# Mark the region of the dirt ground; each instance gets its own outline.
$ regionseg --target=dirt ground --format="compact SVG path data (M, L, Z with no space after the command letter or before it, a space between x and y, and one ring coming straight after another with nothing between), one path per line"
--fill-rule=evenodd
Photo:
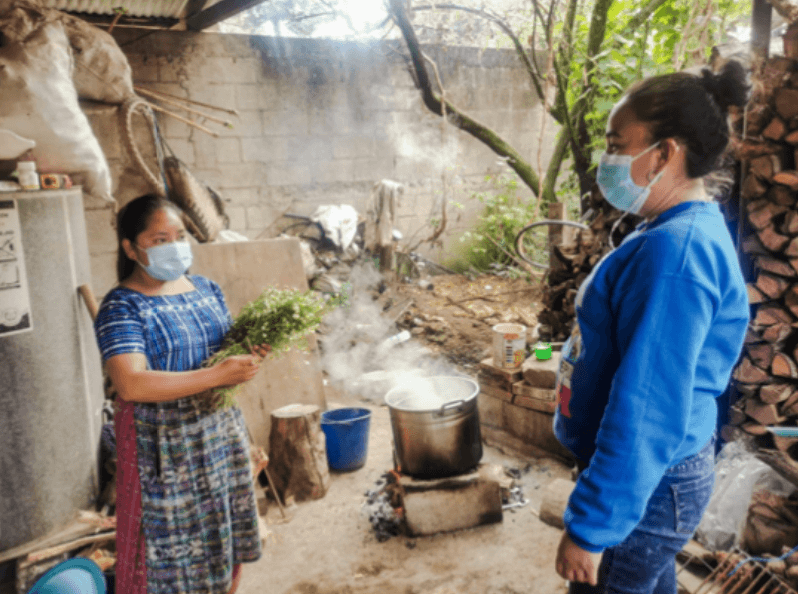
M505 511L502 523L434 536L413 538L398 536L379 543L364 511L365 495L392 465L392 438L388 408L346 399L338 395L338 401L329 401L330 408L341 406L364 406L372 411L367 463L363 468L349 473L332 473L331 488L323 499L298 504L289 510L290 520L283 524L277 504L271 503L267 517L270 534L261 561L244 566L240 594L260 594L267 591L284 594L489 594L565 593L565 582L556 575L552 564L561 532L540 522L535 512L539 509L543 487L556 478L570 476L570 470L555 460L521 458L486 446L483 461L521 470L530 469L518 480L529 503L525 507Z
M448 358L452 363L471 371L477 363L491 354L492 328L496 323L511 322L523 324L532 332L537 324L537 313L540 308L541 289L539 283L490 275L471 278L460 275L442 275L411 283L398 283L391 286L391 298L399 305L411 299L409 309L397 319L397 325L403 329L409 329L415 338L423 343L431 350Z
M277 504L270 505L267 520L271 532L261 560L245 567L240 593L257 594L266 591L288 594L513 594L566 592L565 582L556 575L552 564L561 532L540 522L535 512L539 509L543 488L556 477L570 477L570 470L552 458L532 459L486 447L483 461L525 471L518 481L529 503L525 507L505 511L503 523L416 539L400 535L379 543L364 509L366 494L392 466L392 437L388 409L338 393L329 393L328 406L362 406L372 411L367 463L362 469L348 473L332 473L332 486L324 498L292 507L289 521L283 524ZM415 338L435 352L445 356L464 371L473 374L475 365L490 353L491 326L502 321L517 321L531 328L535 327L540 290L523 280L489 276L475 278L454 275L430 277L431 288L423 282L392 284L380 299L397 317L397 326L410 329Z

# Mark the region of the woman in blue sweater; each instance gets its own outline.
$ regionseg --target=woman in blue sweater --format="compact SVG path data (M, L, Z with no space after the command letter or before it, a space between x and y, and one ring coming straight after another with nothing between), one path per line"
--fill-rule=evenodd
M740 353L750 313L745 284L732 241L719 208L706 192L703 177L713 170L729 141L728 106L745 104L748 89L743 67L729 62L718 75L706 70L699 76L680 72L648 79L634 85L611 111L606 134L607 149L599 164L597 182L605 198L618 209L645 217L644 221L595 267L578 291L574 332L563 347L557 387L559 405L554 421L557 438L575 455L581 472L565 513L565 530L556 559L556 571L571 583L571 592L676 594L675 556L693 534L708 503L713 488L714 447L718 397L725 391Z

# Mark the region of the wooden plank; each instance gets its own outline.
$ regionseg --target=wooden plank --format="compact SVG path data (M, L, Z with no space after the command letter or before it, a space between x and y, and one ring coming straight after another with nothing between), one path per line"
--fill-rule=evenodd
M275 239L215 244L201 244L193 246L194 260L192 272L205 276L217 282L223 291L232 314L236 315L244 305L258 297L263 290L270 286L307 291L308 287L302 263L299 239L293 238ZM259 373L254 379L243 386L237 398L255 445L268 448L271 411L289 404L315 404L326 410L326 404L320 360L315 336L311 336L309 341L310 351L293 350L278 357L270 357L265 360Z
M513 384L512 390L513 394L545 401L556 401L556 395L555 390L538 388L529 384L524 381L520 381Z
M480 389L482 393L488 396L499 399L506 402L511 402L513 399L513 393L509 390L503 389L499 387L493 385L487 384L480 382Z
M522 395L515 395L512 401L513 405L528 409L553 414L556 410L558 404L554 401L546 401Z
M479 367L480 372L496 377L510 385L522 379L522 368L507 369L494 365L492 356L480 362Z

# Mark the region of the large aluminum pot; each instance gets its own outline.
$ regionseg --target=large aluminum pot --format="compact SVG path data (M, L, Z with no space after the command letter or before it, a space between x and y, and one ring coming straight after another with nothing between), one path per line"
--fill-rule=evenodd
M397 466L401 472L419 478L439 478L465 473L477 465L483 455L477 404L479 385L472 379L455 376L438 376L415 379L392 389L386 394L385 401L389 407L394 441L394 448Z

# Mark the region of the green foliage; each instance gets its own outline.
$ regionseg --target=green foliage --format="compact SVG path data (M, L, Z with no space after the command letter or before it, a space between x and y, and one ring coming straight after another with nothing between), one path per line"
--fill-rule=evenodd
M326 301L314 291L285 290L274 288L268 288L258 298L244 306L225 337L222 348L205 364L209 367L232 356L249 354L253 346L270 345L272 355L278 356L295 346L307 349L306 336L317 329L326 314L337 306L346 304L347 296L344 292L341 299ZM224 399L221 406L230 406L237 387L221 389L217 391Z
M492 190L475 194L471 197L484 205L482 212L475 227L460 237L461 247L457 258L447 264L458 272L473 271L482 272L495 271L497 265L511 267L516 264L508 254L515 254L514 242L518 233L523 227L531 222L535 214L536 198L525 202L519 193L518 179L514 176L505 175L501 176L487 176L485 180L491 182Z

